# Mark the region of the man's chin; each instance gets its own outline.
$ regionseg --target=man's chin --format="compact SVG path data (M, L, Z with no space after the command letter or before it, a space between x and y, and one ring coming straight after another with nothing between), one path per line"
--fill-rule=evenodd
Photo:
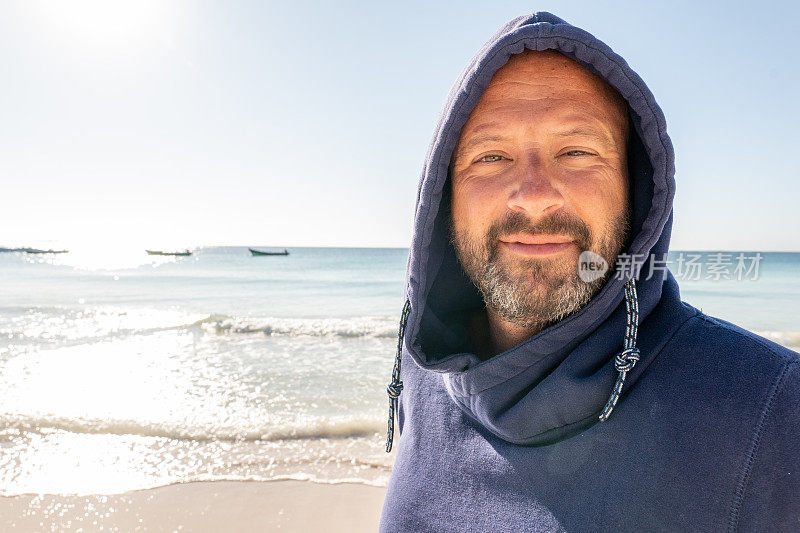
M522 280L507 287L505 295L512 293L517 295L509 299L503 298L491 303L506 308L502 310L495 308L510 321L521 325L546 324L553 323L578 310L587 304L597 291L579 279L540 281ZM506 307L501 301L508 303L513 302L513 307ZM497 294L504 294L501 289Z
M580 281L577 270L572 263L565 264L561 261L549 261L545 263L538 261L538 262L520 267L515 265L512 269L507 264L500 267L504 277L510 282L521 289L536 290L542 290L555 289L567 283L571 284Z
M512 282L514 290L525 300L543 302L548 302L557 297L567 284L572 284L576 282L569 280L556 280L538 281L522 280L517 283Z

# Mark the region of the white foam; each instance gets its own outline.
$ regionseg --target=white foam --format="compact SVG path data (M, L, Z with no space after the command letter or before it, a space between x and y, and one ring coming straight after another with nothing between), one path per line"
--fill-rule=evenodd
M397 334L397 318L369 316L346 318L315 318L239 317L220 314L208 314L188 313L178 310L142 309L128 309L116 307L88 307L81 310L52 307L32 307L0 321L0 338L6 338L15 342L43 342L47 344L58 343L64 345L131 335L144 335L164 331L200 328L207 333L218 334L259 333L272 336L317 336L394 338Z
M206 315L197 313L187 313L180 310L168 310L145 308L129 308L106 306L88 306L82 309L51 307L33 307L18 310L15 316L5 317L0 323L0 336L16 341L39 341L47 343L60 342L64 343L100 340L111 337L119 337L134 334L145 334L191 327L201 322Z
M205 329L220 333L260 333L272 336L321 336L394 338L397 334L397 322L396 318L378 317L328 318L317 319L268 317L264 318L244 318L212 315L200 322Z
M327 438L343 438L360 437L374 434L384 429L385 421L358 416L352 417L326 418L305 416L293 421L287 421L276 426L243 424L239 427L211 426L179 426L162 423L141 422L132 420L121 420L77 419L64 417L19 415L7 414L0 417L0 425L5 431L12 430L43 434L59 430L82 434L133 435L151 437L160 437L178 440L209 441L270 441Z

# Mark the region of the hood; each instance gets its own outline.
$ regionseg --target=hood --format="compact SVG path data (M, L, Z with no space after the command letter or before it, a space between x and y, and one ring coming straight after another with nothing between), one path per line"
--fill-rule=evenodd
M394 378L398 377L400 353L424 371L441 373L448 395L468 416L499 437L518 444L535 445L550 443L598 421L614 388L633 386L646 364L621 369L617 354L635 343L636 325L645 320L666 293L679 299L675 279L656 264L655 275L645 279L654 257L661 258L668 252L674 191L674 156L663 114L644 82L621 57L592 35L545 11L514 19L501 28L470 61L450 91L427 154L417 194L413 239L408 262L406 291L407 303L403 318ZM633 214L630 239L624 252L640 259L625 277L612 276L587 305L513 348L484 361L468 351L465 341L469 314L484 304L479 292L462 271L448 237L447 208L448 165L460 131L496 71L505 64L511 55L527 50L557 50L608 82L627 101L631 131L628 153ZM399 395L398 379L394 379L389 398ZM629 277L637 280L631 302Z

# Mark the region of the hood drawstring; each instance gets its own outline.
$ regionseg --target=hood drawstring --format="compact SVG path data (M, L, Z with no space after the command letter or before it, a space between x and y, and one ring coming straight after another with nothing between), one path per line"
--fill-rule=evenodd
M627 372L631 370L640 358L640 353L636 345L638 321L638 299L634 279L629 279L625 285L625 295L627 315L626 330L623 350L615 356L615 366L619 373L616 383L608 400L603 410L599 416L600 421L606 421L609 417L619 398Z
M406 300L401 316L399 328L397 349L391 381L387 388L389 400L389 411L386 448L387 453L391 451L393 440L395 411L397 408L398 399L403 387L403 383L400 379L401 363L401 355L404 336L408 318L411 308L410 301Z
M629 279L625 285L625 296L627 316L625 337L623 350L615 356L615 366L619 373L616 383L608 400L599 417L600 421L606 421L609 417L619 398L627 372L631 370L640 358L640 353L636 345L638 322L638 299L634 279ZM399 327L397 348L391 381L387 388L387 392L389 399L389 412L387 430L386 452L391 452L393 442L395 413L399 397L403 387L403 383L400 379L402 346L408 319L411 308L410 301L406 300L402 313Z

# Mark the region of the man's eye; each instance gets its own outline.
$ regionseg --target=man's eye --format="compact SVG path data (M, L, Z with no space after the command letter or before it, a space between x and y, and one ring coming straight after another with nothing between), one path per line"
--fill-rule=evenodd
M565 153L562 155L575 156L594 155L591 153L586 151L580 150L571 150Z
M478 159L478 162L496 162L502 160L500 159L504 159L503 156L495 154L491 154L489 155L485 155Z

